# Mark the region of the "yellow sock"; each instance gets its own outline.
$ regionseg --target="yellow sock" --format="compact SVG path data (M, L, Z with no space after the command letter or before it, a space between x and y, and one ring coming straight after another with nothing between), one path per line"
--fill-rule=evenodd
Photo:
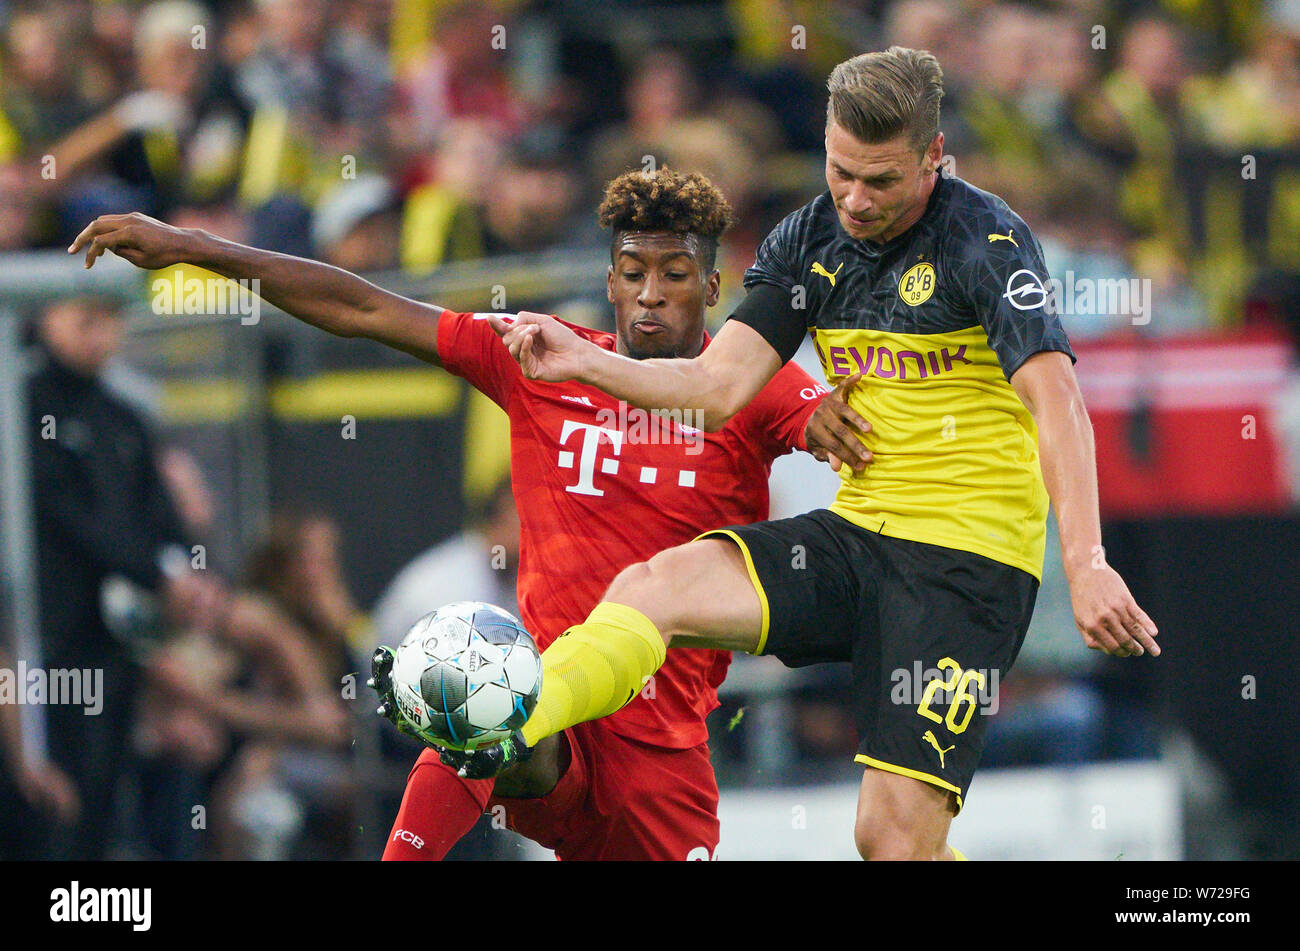
M968 861L967 857L960 851L956 847L949 845L949 848L953 855L954 861Z
M579 723L609 715L623 707L642 689L645 679L662 665L666 656L666 645L654 624L643 613L624 605L604 601L597 605L585 622L569 629L543 652L542 690L532 714L521 730L525 742L532 746L542 739Z

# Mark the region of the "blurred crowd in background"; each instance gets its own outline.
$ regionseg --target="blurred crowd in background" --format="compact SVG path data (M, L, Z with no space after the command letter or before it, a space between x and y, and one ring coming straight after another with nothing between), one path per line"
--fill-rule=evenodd
M855 53L894 44L933 50L946 72L942 125L950 172L1004 197L1038 233L1052 274L1152 281L1152 324L1135 329L1127 315L1067 314L1070 336L1208 334L1257 322L1296 332L1300 265L1300 0L1006 3L986 0L611 2L440 0L0 1L0 253L62 247L96 215L136 210L257 246L328 261L354 271L425 276L452 262L604 245L593 213L604 182L625 169L656 164L704 172L722 188L738 215L718 254L725 296L711 319L725 319L759 241L781 217L823 189L824 81L832 66ZM110 652L137 677L115 741L15 770L5 780L28 813L14 813L0 850L72 857L348 857L355 854L361 786L350 743L369 708L362 669L374 643L394 643L413 620L444 601L473 597L512 607L513 571L470 572L503 544L512 567L518 529L506 483L488 498L462 533L417 557L375 605L355 604L340 562L338 530L327 513L278 513L267 536L224 581L151 573L134 581L154 594L145 624L186 632L153 643L144 655L117 636ZM1155 755L1155 728L1126 705L1136 701L1090 681L1059 576L1045 578L1041 627L1062 633L1079 660L1056 664L1059 637L1046 637L1046 658L1030 656L988 746L990 766ZM851 775L855 743L836 672L822 672L792 687L791 734L805 776ZM47 306L33 334L52 362L79 365L93 378L115 356L122 329L113 304L81 298ZM161 476L145 493L160 547L202 540L215 520L203 473L183 450L151 445ZM1215 205L1192 187L1226 168L1235 181L1254 181L1255 162L1271 176L1270 197L1242 223L1259 241L1216 231ZM723 728L715 746L724 779L762 739ZM399 784L414 748L366 723ZM209 836L194 837L193 803L210 803ZM384 829L396 806L391 788L374 814ZM717 722L733 722L746 699L731 696ZM109 621L84 622L112 639Z
M700 169L716 181L740 214L721 261L725 285L733 296L756 243L777 219L819 185L825 77L835 62L890 43L931 49L946 71L943 124L951 171L1005 197L1038 230L1053 272L1149 277L1162 304L1157 332L1203 328L1242 321L1244 300L1261 266L1295 267L1300 260L1299 211L1280 207L1266 260L1202 235L1186 202L1187 155L1221 155L1235 172L1245 155L1300 146L1300 4L1293 0L1008 3L971 0L817 3L780 0L606 4L470 0L274 0L137 3L46 0L0 4L4 41L0 57L0 248L61 247L96 214L133 209L277 250L313 255L357 270L427 272L448 261L596 242L592 199L614 173L652 161ZM1069 328L1085 335L1109 328L1095 319Z

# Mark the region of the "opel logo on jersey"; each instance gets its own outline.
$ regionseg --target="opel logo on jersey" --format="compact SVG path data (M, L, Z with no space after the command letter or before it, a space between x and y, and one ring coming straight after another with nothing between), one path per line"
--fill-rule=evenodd
M828 279L833 289L836 283L836 277L844 265L842 261L837 267L834 272L827 271L825 267L819 262L815 261L811 267L812 273L822 276Z
M1048 293L1041 279L1029 269L1020 269L1013 273L1008 280L1006 292L1002 296L1009 301L1014 308L1025 311L1041 308L1047 303Z
M918 306L930 298L933 293L936 282L935 270L931 264L923 262L915 265L902 275L898 287L898 292L901 299L910 306Z

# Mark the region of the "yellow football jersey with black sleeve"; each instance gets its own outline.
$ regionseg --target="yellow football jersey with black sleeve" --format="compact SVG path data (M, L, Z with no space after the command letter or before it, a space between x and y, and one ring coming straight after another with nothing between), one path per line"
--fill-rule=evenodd
M873 424L865 441L874 459L860 476L843 467L841 485L831 510L853 523L881 534L977 553L1041 577L1048 498L1041 476L1035 423L1008 380L1026 359L1041 351L1073 352L1054 310L1040 247L1026 225L1002 200L959 179L941 176L918 223L883 245L853 239L841 227L829 192L785 218L766 238L744 280L748 288L767 283L786 290L795 303L784 321L803 321L797 337L791 327L754 326L788 359L804 330L811 333L830 385L861 371L863 378L850 395L850 405Z

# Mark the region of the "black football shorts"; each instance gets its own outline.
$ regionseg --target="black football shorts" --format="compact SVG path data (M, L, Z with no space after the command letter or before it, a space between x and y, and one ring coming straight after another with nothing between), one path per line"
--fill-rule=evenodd
M996 711L999 685L1019 653L1033 610L1039 582L1025 571L970 552L878 534L858 526L829 511L817 510L797 517L720 529L700 537L728 537L740 546L763 609L763 633L757 653L773 655L790 667L837 661L851 662L859 740L857 763L916 778L954 793L959 808L978 763L989 716Z

